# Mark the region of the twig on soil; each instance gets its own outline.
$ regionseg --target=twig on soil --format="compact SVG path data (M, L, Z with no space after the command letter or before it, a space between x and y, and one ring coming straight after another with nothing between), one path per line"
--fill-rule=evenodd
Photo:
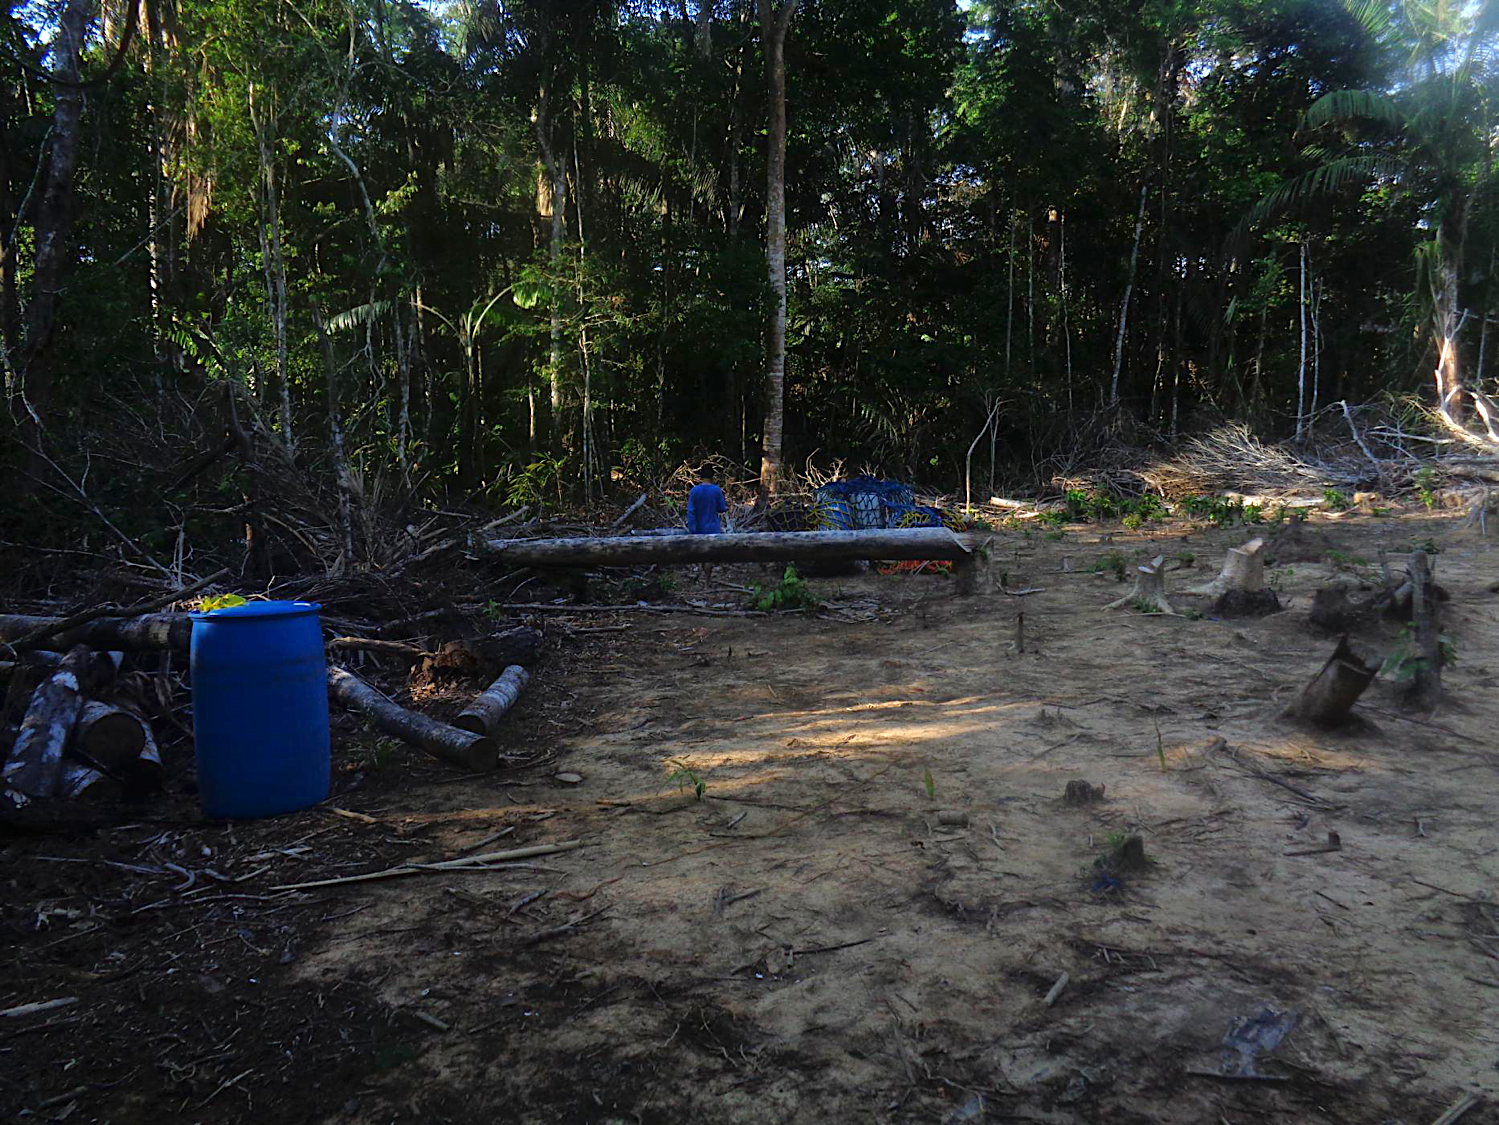
M435 871L482 871L499 869L487 865L575 850L583 845L579 839L556 844L538 845L502 852L489 853L426 864L405 864L365 874L270 887L271 892L286 892L384 879Z
M873 942L877 937L871 937L854 941L828 946L793 950L793 956L807 956L833 952L856 947ZM739 896L727 901L732 902L747 896Z
M1052 1007L1060 996L1069 982L1069 974L1064 971L1059 976L1046 995L1043 1001L1045 1007Z
M769 616L767 612L752 610L715 609L685 605L644 605L632 604L610 605L591 605L536 603L501 603L494 608L512 611L525 612L586 613L619 612L676 613L732 617Z
M1479 1095L1470 1093L1462 1096L1455 1102L1434 1121L1432 1125L1452 1125L1469 1110L1479 1105L1482 1099Z
M381 823L378 819L369 815L337 807L331 807L327 810L337 816L366 824L373 825Z
M537 944L568 933L584 923L607 912L611 907L607 906L601 909L585 915L563 924L532 935L516 943L519 947L525 947Z
M1488 745L1481 739L1467 735L1441 723L1415 718L1369 705L1364 703L1363 709L1386 717L1400 720L1415 725L1423 726L1440 731L1459 739L1479 745Z
M68 1006L78 1002L79 997L71 996L47 1001L35 1002L18 1005L7 1009L0 1009L0 1018L17 1018L54 1010Z
M1412 881L1420 885L1439 891L1468 902L1483 902L1484 900L1439 886L1411 876Z

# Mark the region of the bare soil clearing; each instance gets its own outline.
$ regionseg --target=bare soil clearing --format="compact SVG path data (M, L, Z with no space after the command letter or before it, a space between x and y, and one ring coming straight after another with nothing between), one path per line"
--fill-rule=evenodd
M1463 1120L1486 1121L1499 1095L1499 828L1499 554L1451 520L1350 518L1338 522L1338 561L1268 566L1285 612L1231 622L1101 610L1124 590L1093 565L1111 551L1133 563L1166 553L1174 608L1205 609L1185 588L1209 580L1246 531L1000 533L990 575L1038 593L951 600L933 576L814 579L816 587L874 598L878 620L656 616L587 617L541 668L500 732L501 750L552 751L542 766L464 779L363 736L340 736L337 808L233 827L198 821L189 795L89 835L12 840L6 851L0 1007L77 996L67 1008L0 1021L0 1101L42 1116L105 1121L814 1121L1429 1122L1467 1091L1489 1099ZM1336 643L1306 622L1315 589L1373 573L1379 546L1398 556L1431 538L1458 663L1444 673L1449 699L1434 716L1405 712L1391 684L1377 682L1357 708L1365 724L1346 733L1299 730L1276 717ZM573 838L586 846L491 873L424 872L380 882L276 893L289 883ZM1267 1009L1297 1014L1293 1028L1255 1063L1262 1078L1224 1077L1226 1032ZM1109 873L1097 861L1131 834L1144 841L1145 870ZM1064 805L1069 781L1105 786L1101 801ZM1354 638L1383 653L1399 631L1385 622ZM1013 652L1015 613L1025 612L1025 652Z

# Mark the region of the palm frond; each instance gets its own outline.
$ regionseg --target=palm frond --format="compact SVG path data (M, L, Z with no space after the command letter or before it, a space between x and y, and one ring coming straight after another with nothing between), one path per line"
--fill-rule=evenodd
M363 326L371 321L387 314L393 309L394 303L388 300L379 300L357 306L328 319L325 325L330 332L339 332Z
M1382 0L1343 0L1342 7L1358 26L1368 39L1378 44L1386 44L1395 30L1390 5Z
M1355 89L1332 91L1316 100L1304 113L1301 123L1302 129L1313 129L1326 124L1343 123L1358 120L1366 120L1386 125L1395 130L1403 129L1407 123L1406 115L1392 97L1379 91Z

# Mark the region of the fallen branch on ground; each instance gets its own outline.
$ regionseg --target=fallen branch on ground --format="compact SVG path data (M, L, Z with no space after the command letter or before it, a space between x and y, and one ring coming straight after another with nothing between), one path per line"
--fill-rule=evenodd
M272 892L287 892L386 879L428 872L476 871L495 870L491 865L572 851L582 847L582 840L571 840L555 844L537 845L500 852L496 852L425 864L409 863L364 874L275 886L268 889Z
M457 728L403 708L345 669L332 666L327 675L332 698L346 708L365 714L376 728L420 748L447 763L472 772L493 770L497 763L497 752L491 740L486 736Z

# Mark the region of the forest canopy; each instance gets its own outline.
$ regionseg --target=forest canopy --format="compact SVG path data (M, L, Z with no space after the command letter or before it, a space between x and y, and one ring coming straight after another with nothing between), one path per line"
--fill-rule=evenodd
M96 456L116 489L165 498L198 481L191 458L251 432L272 435L286 464L336 477L339 492L516 501L541 488L595 496L606 484L712 454L747 466L841 460L951 485L991 411L997 422L979 460L989 479L1029 468L1104 410L1164 438L1234 420L1270 437L1307 436L1330 403L1422 402L1461 440L1490 445L1496 208L1493 185L1499 5L1317 0L1157 0L1059 5L1020 0L680 0L674 3L481 0L37 0L10 8L0 35L0 258L7 471L27 494L73 491Z

